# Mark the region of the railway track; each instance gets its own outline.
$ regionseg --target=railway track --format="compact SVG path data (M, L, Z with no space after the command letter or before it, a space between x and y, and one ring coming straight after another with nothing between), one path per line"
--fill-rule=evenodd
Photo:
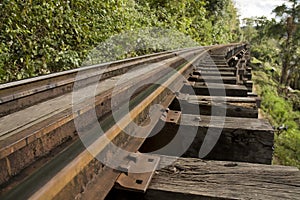
M202 158L211 160L228 161L224 166L234 167L240 162L256 163L268 165L272 162L274 131L266 119L257 119L260 100L252 91L251 70L248 66L249 58L249 46L245 44L228 44L171 51L103 64L2 85L0 96L0 128L1 132L0 139L0 170L1 199L102 199L143 198L139 192L144 192L155 184L151 179L158 180L159 171L176 163L179 157L198 159ZM117 196L125 189L133 192L125 193L123 197ZM285 168L291 173L295 173L297 169ZM266 169L275 172L274 168ZM295 183L299 188L299 181Z

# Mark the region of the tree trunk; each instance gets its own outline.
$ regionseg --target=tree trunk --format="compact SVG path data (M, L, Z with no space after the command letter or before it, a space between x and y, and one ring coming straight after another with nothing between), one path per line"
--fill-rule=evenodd
M287 86L288 72L288 71L290 67L290 57L291 51L290 53L291 47L292 35L294 27L294 18L292 17L288 17L287 20L287 36L286 45L284 50L283 63L281 76L280 81L280 83L286 86Z
M287 65L288 61L288 57L287 59L288 56L285 56L283 63L281 75L280 82L282 85L286 85L287 84L288 74L288 63Z

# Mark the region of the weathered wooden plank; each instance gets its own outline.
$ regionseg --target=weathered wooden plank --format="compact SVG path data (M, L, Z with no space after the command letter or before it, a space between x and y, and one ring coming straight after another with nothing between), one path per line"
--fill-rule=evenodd
M251 73L252 72L252 68L247 66L246 71L246 72Z
M228 96L224 97L214 96L200 96L194 95L182 94L178 94L177 98L191 101L195 102L200 101L214 101L218 102L219 101L224 102L241 103L255 103L258 101L260 101L260 98L256 97L232 97Z
M119 190L114 190L107 199L121 199L126 200L135 197L142 200L154 200L158 199L171 200L187 200L192 199L196 200L207 199L224 199L228 200L247 199L299 199L300 195L300 173L298 169L292 167L282 166L273 166L245 163L217 161L205 161L200 159L186 158L178 158L173 164L158 170L154 176L148 189L145 194L140 194ZM175 158L161 156L161 167Z
M214 65L218 66L220 65L221 66L228 66L228 63L224 60L206 60L208 61L204 61L197 63L198 65L207 66L205 65L210 66L216 66Z
M141 151L148 152L152 152L166 146L175 136L179 130L185 133L177 136L179 148L184 142L192 137L192 143L184 155L186 157L194 157L198 158L200 149L209 129L214 135L220 133L220 137L215 138L217 141L211 152L205 157L206 159L219 160L227 160L267 164L271 164L273 151L274 132L267 120L246 118L216 117L182 114L179 112L169 110L167 119L162 117L160 126L165 123L164 126L158 134L152 133L153 137L147 139L142 148ZM197 135L193 135L194 132Z
M183 94L182 96L183 98L177 97L179 98L175 99L169 107L172 110L180 111L185 114L197 114L206 115L223 116L225 112L218 112L218 109L222 111L226 110L226 116L231 117L254 118L258 118L258 110L256 102L250 102L246 103L242 102L226 102L225 98L224 101L207 101L199 99L191 99L185 98ZM195 109L195 107L197 107L200 109Z
M217 83L232 84L236 84L237 80L237 78L236 77L232 77L226 76L225 77L219 76L206 76L202 75L202 76L197 75L193 75L191 76L190 76L188 80L194 82L200 82Z
M243 85L233 85L227 84L207 83L200 83L190 82L185 84L180 92L182 93L200 95L222 96L232 96L247 97L248 95L248 88ZM192 92L191 88L192 86L193 90Z
M244 74L244 77L249 80L252 80L252 73L248 73Z
M249 92L247 93L248 97L253 97L257 98L259 96L255 93L253 92Z
M244 163L234 163L210 161L203 161L196 159L180 159L170 167L160 170L154 178L147 194L145 195L150 197L146 199L152 199L151 196L155 198L162 190L170 195L164 195L165 199L173 199L174 192L177 199L191 199L192 196L196 199L213 199L217 198L228 199L298 199L300 195L300 174L298 170L294 168L277 166L272 166L256 165Z
M207 67L218 68L229 67L229 65L224 63L225 64L221 64L209 63L200 63L196 66L199 67Z
M248 92L252 92L253 88L253 81L250 81L246 80L245 82L244 80L244 85L248 88Z
M220 68L212 67L196 67L196 70L207 71L213 71L228 72L235 72L236 70L236 68L234 67L218 67Z
M217 59L224 60L222 59L227 60L223 57L227 56L224 54L211 54L210 57L215 58L219 58Z
M193 73L194 75L211 76L235 76L234 72L230 71L218 71L202 70L197 70L199 71L194 71Z

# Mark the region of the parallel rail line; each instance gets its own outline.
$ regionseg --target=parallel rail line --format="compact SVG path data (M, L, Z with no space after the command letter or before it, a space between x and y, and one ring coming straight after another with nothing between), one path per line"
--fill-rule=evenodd
M128 152L152 152L148 150L160 146L163 140L174 134L171 127L177 127L181 124L186 127L199 127L198 134L204 134L200 131L210 127L205 124L210 120L208 116L212 114L211 110L213 106L227 109L227 114L221 138L213 152L206 157L210 159L241 161L270 164L272 159L273 130L266 120L257 119L260 100L252 91L251 71L246 64L249 59L248 54L248 44L228 44L171 51L93 66L2 85L0 87L1 123L0 148L0 185L4 186L2 192L2 198L9 199L27 198L32 199L66 199L79 198L88 199L92 198L105 199L116 184L118 178L122 172L111 168L98 161L95 156L104 152L112 142ZM159 104L164 108L155 115L158 124L162 122L167 123L159 134L149 139L131 136L127 135L124 131L132 121L141 126L149 124L149 108L155 104ZM111 114L126 102L120 101L115 105L111 104L111 100L119 96L127 95L129 89L134 87L138 82L157 83L161 85L146 84L136 90L130 101L130 113L120 110L122 117L116 123ZM184 156L197 157L194 152L203 142L203 138L197 137ZM39 169L31 171L29 175L21 181L14 181L13 177L22 172L29 166L35 166ZM89 145L84 147L77 134L76 120L80 121L80 128L87 130L83 140L89 141ZM179 103L189 106L199 106L201 116L181 110ZM60 146L63 151L59 152L45 164L39 165L34 163L45 156L50 155ZM212 85L215 91L225 89L226 97L211 96L203 91L209 90ZM132 77L114 91L114 87L123 76L128 73ZM84 94L95 93L95 98L76 96L76 92ZM99 136L97 127L99 122L106 135ZM195 94L191 95L186 87L193 87ZM201 123L189 121L185 119L199 119ZM242 148L248 148L245 155L241 152ZM105 159L117 159L107 155ZM232 144L239 145L229 150ZM230 142L224 137L232 138ZM185 77L188 81L184 81L181 77ZM132 133L138 130L130 129ZM220 97L227 103L221 102ZM224 150L230 152L222 154ZM253 124L246 125L247 121ZM215 124L215 129L220 126Z

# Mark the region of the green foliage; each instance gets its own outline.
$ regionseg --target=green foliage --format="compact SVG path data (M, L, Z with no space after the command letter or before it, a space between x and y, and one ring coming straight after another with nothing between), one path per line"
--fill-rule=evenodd
M165 28L178 31L183 34L187 35L200 44L205 45L216 43L227 43L238 39L237 34L239 30L236 11L231 0L218 0L214 1L194 0L167 1L163 0L124 0L120 1L110 0L76 0L72 1L52 0L36 0L32 1L10 0L3 0L0 4L0 9L4 11L0 13L0 83L76 68L81 66L82 62L94 47L115 35L128 31L144 29L148 30L153 27ZM122 58L165 50L159 45L154 36L148 37L149 33L134 33L134 37L129 39L132 45L139 45L136 52L132 51L116 58ZM180 37L174 36L175 41L166 47L167 49L174 48L188 47L192 44L184 39L180 41ZM146 45L145 50L141 50L141 45Z
M286 18L291 11L288 6L284 5L275 9L276 14L282 17L281 22L276 22L275 19L269 20L265 18L260 18L244 19L247 26L243 28L244 34L244 38L252 44L251 53L254 58L252 64L256 70L254 74L254 80L257 87L257 92L262 98L262 109L273 125L276 129L274 163L279 164L290 165L300 167L300 115L299 108L300 96L296 90L293 94L288 87L284 87L280 84L284 71L291 70L287 80L287 85L290 85L299 83L299 63L299 45L294 45L300 41L296 41L297 31L291 36L288 42ZM278 127L288 127L288 130L278 130Z
M101 43L89 53L88 57L84 61L83 66L91 65L105 62L118 60L130 57L152 53L181 48L197 46L198 44L191 38L181 32L176 30L157 28L141 28L143 29L138 29L121 33L110 38Z
M294 129L290 129L290 130L280 135L276 135L275 139L276 143L275 150L275 155L278 159L278 162L285 165L298 167L300 170L300 148L299 150L300 143L299 130Z
M259 43L253 43L251 50L252 55L256 58L258 58L264 62L272 63L272 65L274 64L278 66L278 71L280 67L279 65L280 61L280 53L281 51L279 46L278 48L278 44L276 40L272 39L265 39L263 42ZM277 66L272 66L275 67Z
M277 15L282 17L280 22L275 21L275 19L269 20L263 17L259 18L244 19L245 27L243 27L244 39L252 44L252 51L253 55L263 61L271 63L273 68L277 68L278 74L278 80L282 86L279 87L291 87L295 89L300 89L300 60L298 59L300 56L300 33L299 18L300 4L295 3L292 8L285 5L277 7L274 11Z
M300 67L299 68L300 63L298 59L300 55L299 53L300 39L300 28L299 24L300 16L300 2L297 0L289 0L290 5L284 4L281 6L276 7L273 11L278 17L281 17L281 21L277 25L279 28L278 34L283 36L280 42L281 46L282 54L282 66L280 83L285 86L296 86L297 90L300 84L299 75L295 77L295 73L299 73ZM292 81L297 83L291 84Z
M275 140L275 155L274 163L295 166L300 168L300 126L299 122L300 116L300 112L294 111L292 101L288 98L286 99L279 96L277 92L278 86L277 88L278 83L272 79L272 74L268 74L269 72L264 68L254 72L254 81L257 86L257 92L263 98L262 104L262 108L265 113L267 113L270 120L276 129L281 126L288 127L288 130L276 131Z

